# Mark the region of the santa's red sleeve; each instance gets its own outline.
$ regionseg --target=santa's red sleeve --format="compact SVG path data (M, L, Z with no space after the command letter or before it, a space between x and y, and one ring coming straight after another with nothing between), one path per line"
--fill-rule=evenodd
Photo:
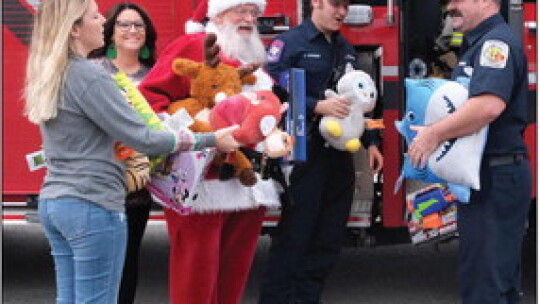
M179 37L169 44L159 56L156 63L149 73L138 86L139 90L145 97L155 112L161 112L165 111L170 103L180 99L189 97L190 90L190 81L189 77L176 75L172 69L172 64L175 58L185 58L200 62L204 59L203 46L205 33L198 33Z

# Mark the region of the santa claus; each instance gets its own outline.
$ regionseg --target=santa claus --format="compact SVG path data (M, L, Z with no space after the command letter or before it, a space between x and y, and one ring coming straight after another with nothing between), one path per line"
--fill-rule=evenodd
M261 227L264 214L267 208L279 207L279 198L273 181L260 179L252 188L241 185L237 179L222 181L210 173L199 185L197 204L190 215L181 215L171 210L165 210L170 243L169 280L170 298L172 304L236 304L240 302L248 276ZM265 56L265 49L256 27L257 17L261 16L266 6L266 0L204 0L186 25L186 30L191 33L176 39L162 52L158 61L152 70L138 87L157 113L166 110L170 103L189 96L190 82L189 78L177 75L172 70L172 61L176 58L185 58L198 61L203 61L203 44L206 32L214 32L217 36L217 42L221 50L219 56L223 62L232 66L263 63ZM252 86L244 87L244 91L264 89L270 90L274 81L260 68L255 73L258 82ZM206 15L208 23L203 27L202 22Z

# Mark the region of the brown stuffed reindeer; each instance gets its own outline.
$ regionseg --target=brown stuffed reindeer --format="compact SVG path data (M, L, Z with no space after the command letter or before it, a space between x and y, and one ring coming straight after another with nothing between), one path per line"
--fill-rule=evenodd
M216 34L208 33L204 41L205 62L201 63L181 58L174 59L172 68L175 74L182 76L187 76L191 78L190 98L179 100L170 104L167 111L171 114L183 109L194 119L194 123L189 128L195 132L209 132L213 131L209 123L209 114L217 99L221 99L241 93L243 85L250 85L255 84L256 78L252 73L260 66L256 65L249 65L236 68L222 63L218 56L220 49L216 43L217 39ZM245 155L238 150L226 155L218 155L212 164L222 167L220 178L225 179L237 177L244 186L253 186L257 180L252 165Z
M244 66L237 68L221 63L218 54L220 50L216 42L216 34L210 33L206 36L204 48L205 52L205 63L200 63L187 59L179 58L174 60L172 68L175 74L182 76L187 76L191 78L190 98L179 100L170 104L168 111L171 114L176 112L183 107L196 122L189 128L196 132L209 132L212 130L208 123L208 117L209 111L215 104L216 98L220 99L240 93L243 85L256 83L256 77L252 74L259 66L255 65Z

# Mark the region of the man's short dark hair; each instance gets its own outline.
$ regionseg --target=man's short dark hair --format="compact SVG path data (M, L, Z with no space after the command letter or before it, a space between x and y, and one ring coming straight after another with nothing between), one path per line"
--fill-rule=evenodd
M328 0L332 5L337 6L341 5L348 6L350 1L348 0Z
M303 0L303 18L309 18L313 9L311 2L311 0ZM330 4L335 6L342 5L348 6L350 2L350 0L328 0L328 1ZM323 1L325 0L320 0Z

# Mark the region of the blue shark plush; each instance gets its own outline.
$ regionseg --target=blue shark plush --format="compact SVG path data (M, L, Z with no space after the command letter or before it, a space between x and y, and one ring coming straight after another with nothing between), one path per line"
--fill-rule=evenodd
M414 168L411 164L410 159L406 155L402 171L402 178L408 178L431 183L443 183L448 182L450 191L462 202L469 202L470 188L477 190L481 187L479 173L481 160L487 134L487 126L478 132L468 136L448 140L440 145L429 158L426 168ZM408 146L416 135L416 132L410 129L410 125L429 125L451 114L468 99L468 90L462 83L441 79L430 78L428 79L405 79L406 93L406 107L403 119L395 122L396 128L404 137Z

